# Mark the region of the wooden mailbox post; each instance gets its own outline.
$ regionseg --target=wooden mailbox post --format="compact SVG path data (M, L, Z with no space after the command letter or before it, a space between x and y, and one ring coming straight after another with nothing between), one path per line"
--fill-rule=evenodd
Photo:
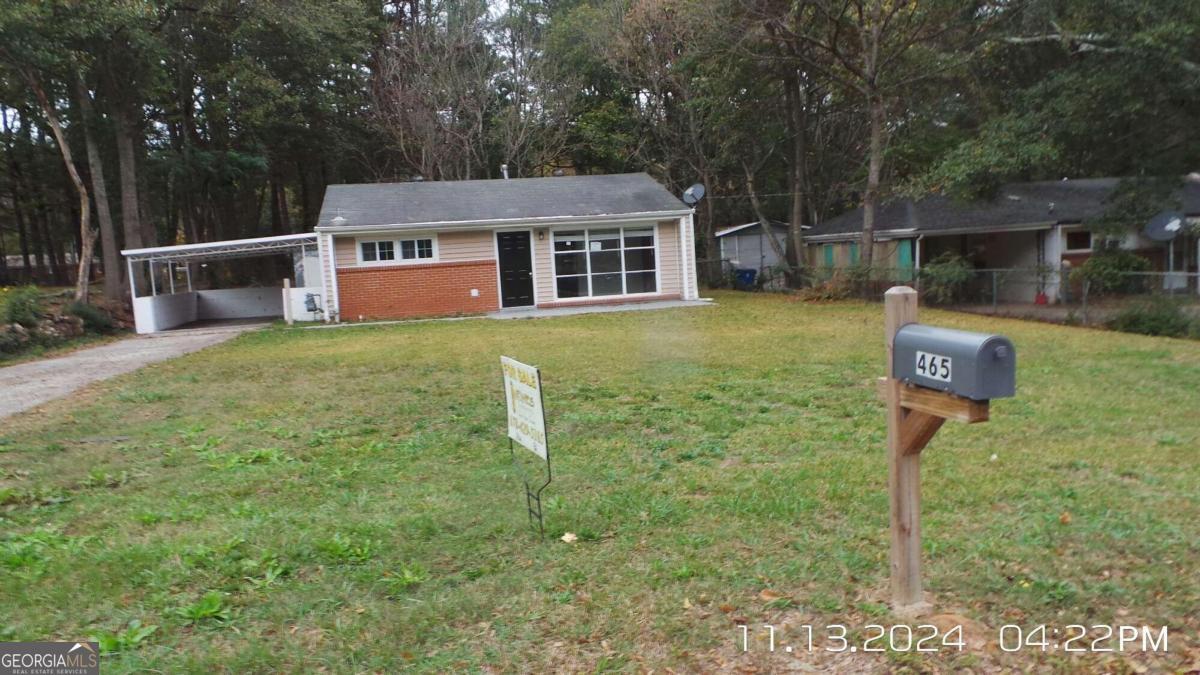
M961 397L951 393L909 385L894 378L894 345L897 334L905 325L917 323L918 294L913 288L894 287L885 292L885 340L887 351L887 376L879 380L880 395L886 402L891 544L890 567L891 590L894 609L901 613L918 613L927 607L923 599L921 572L920 505L920 453L947 419L970 423L988 421L989 403Z

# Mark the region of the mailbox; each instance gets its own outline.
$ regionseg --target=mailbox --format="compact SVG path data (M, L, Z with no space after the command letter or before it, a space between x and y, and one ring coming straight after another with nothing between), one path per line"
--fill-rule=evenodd
M985 400L1015 396L1015 349L1011 341L1004 336L970 332L918 324L909 324L902 327L895 335L893 346L893 378L904 382L947 392L973 400Z

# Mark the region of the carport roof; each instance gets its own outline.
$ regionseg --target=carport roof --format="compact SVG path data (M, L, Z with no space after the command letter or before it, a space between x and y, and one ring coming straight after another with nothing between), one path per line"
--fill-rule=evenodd
M317 245L317 236L315 232L267 237L232 240L159 247L121 250L122 255L132 261L182 262L226 258L251 257L285 252L309 245Z

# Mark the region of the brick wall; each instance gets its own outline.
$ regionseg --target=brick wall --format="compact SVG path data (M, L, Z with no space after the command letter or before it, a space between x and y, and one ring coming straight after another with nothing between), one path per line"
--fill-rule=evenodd
M404 318L482 313L498 309L497 270L495 261L472 261L466 262L338 269L337 274L342 321L357 321L360 315L365 319ZM478 289L480 297L471 297L470 289Z

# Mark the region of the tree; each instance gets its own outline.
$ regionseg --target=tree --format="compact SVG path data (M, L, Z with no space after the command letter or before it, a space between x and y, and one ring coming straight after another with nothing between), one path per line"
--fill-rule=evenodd
M1200 153L1200 129L1195 122L1195 111L1200 105L1200 49L1196 28L1200 25L1200 4L1178 0L1146 3L1123 0L1033 1L1020 6L976 63L976 85L972 92L982 114L966 122L967 137L935 161L917 189L944 191L962 198L986 197L1005 181L1104 176L1170 176L1174 181L1195 168L1195 159Z
M792 40L806 43L828 59L809 59L809 65L860 96L865 110L869 132L865 186L863 197L862 263L868 267L872 264L877 211L889 134L888 108L903 106L903 92L919 81L935 76L960 63L967 41L989 27L989 14L980 12L983 2L964 3L953 0L811 0L812 15L816 25L812 31L780 26L780 32Z

